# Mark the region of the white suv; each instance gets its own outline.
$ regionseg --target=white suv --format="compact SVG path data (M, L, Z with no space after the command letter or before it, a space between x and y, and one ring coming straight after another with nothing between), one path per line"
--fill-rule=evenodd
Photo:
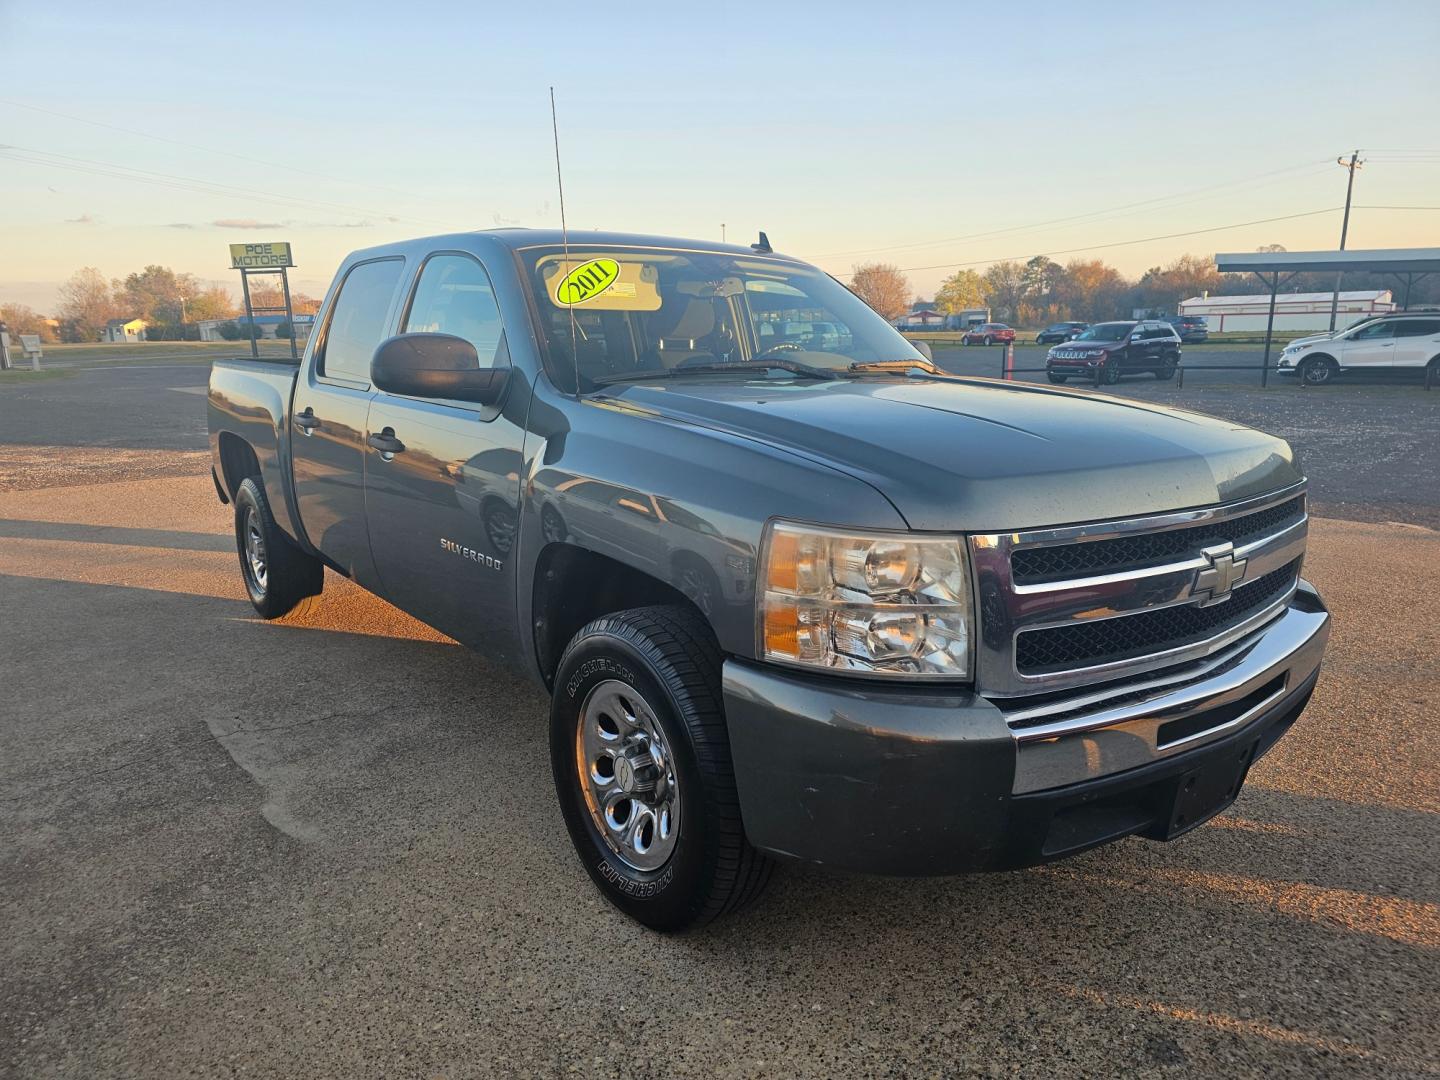
M1341 371L1421 369L1431 365L1434 378L1440 379L1440 311L1376 317L1332 334L1316 335L1291 341L1282 352L1276 370L1281 375L1298 375L1308 385L1329 383Z

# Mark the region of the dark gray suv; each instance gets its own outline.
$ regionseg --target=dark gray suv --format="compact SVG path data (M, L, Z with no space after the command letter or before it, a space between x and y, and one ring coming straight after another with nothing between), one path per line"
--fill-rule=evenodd
M1097 323L1071 341L1051 348L1046 357L1047 376L1052 383L1063 383L1073 378L1114 385L1125 375L1151 372L1159 379L1172 379L1181 360L1181 339L1170 324L1164 321L1146 321Z

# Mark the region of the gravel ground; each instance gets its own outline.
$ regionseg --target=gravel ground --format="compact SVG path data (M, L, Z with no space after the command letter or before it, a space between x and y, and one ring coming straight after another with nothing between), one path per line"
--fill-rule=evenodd
M1440 573L1440 537L1426 528L1315 520L1309 567L1337 616L1326 673L1307 715L1261 764L1235 808L1175 845L1128 841L1046 869L924 881L845 877L791 867L753 910L686 938L658 937L633 925L601 902L568 845L548 779L542 694L333 577L318 610L304 619L261 624L243 599L227 519L204 475L164 476L187 463L158 452L137 480L0 494L0 732L0 1074L19 1077L962 1076L1440 1076L1440 751L1437 593L1412 587Z

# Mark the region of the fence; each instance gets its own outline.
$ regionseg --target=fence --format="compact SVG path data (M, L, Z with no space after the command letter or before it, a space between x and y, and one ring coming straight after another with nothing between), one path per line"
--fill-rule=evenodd
M1236 371L1259 372L1261 387L1267 387L1270 364L1262 362L1262 364L1212 364L1194 365L1193 371ZM1050 374L1049 366L1021 368L1014 366L1014 345L1008 345L1004 350L1001 365L1001 378L1011 382L1015 374ZM1066 375L1079 381L1089 380L1096 389L1108 384L1103 381L1104 367L1096 363L1087 372L1074 368L1072 373ZM1440 364L1433 362L1425 366L1423 373L1423 385L1426 392L1430 391L1433 385L1440 384ZM1186 370L1185 364L1176 364L1177 388L1183 390ZM1309 385L1296 374L1297 383L1303 388Z

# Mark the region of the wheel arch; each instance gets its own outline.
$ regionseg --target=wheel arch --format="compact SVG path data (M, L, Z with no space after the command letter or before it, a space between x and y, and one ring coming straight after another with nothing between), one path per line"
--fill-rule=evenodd
M633 608L655 605L679 606L693 613L715 632L709 618L675 586L626 563L575 544L563 542L548 544L538 555L532 587L533 634L536 663L545 686L551 689L558 664L567 644L581 628L598 617Z
M252 446L238 435L228 431L221 431L218 437L218 451L221 469L220 478L229 501L233 501L240 484L248 477L262 478L262 472L257 454Z

